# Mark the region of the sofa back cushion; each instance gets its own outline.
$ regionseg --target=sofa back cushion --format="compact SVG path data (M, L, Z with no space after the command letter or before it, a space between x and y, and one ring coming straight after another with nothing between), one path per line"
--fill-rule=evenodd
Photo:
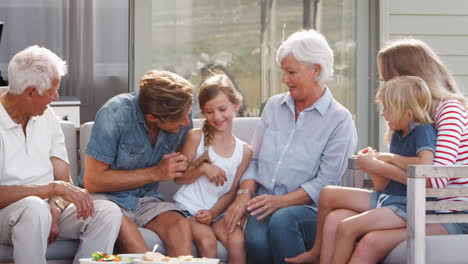
M69 161L70 169L70 175L72 179L72 180L75 184L78 176L78 164L77 160L78 160L77 154L78 156L77 147L77 133L76 129L75 124L69 121L60 121L60 125L65 138L65 143Z
M233 124L233 131L234 135L245 142L250 144L256 127L260 119L259 117L250 117L246 118L242 117L243 118L235 118ZM89 140L92 130L93 122L89 122L84 124L80 126L80 149L79 151L81 159L81 168L84 168L85 164L85 150ZM167 181L160 184L158 190L165 196L167 201L173 202L173 196L177 190L179 186L172 181ZM201 119L194 119L194 127L200 127L203 120Z

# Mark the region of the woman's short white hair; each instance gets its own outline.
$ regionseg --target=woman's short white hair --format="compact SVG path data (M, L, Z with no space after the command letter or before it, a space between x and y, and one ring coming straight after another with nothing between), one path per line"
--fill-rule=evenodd
M36 87L39 94L42 95L44 91L51 88L53 79L59 78L67 73L67 63L51 51L45 48L34 45L36 46L31 46L17 53L11 60L8 66L8 72L9 92L15 94L22 94L27 88L32 86Z
M321 65L321 72L316 80L319 84L323 84L331 78L333 74L333 62L334 64L333 52L324 36L316 30L311 29L296 32L289 36L287 40L282 43L277 51L276 60L280 64L285 57L291 54L293 55L295 59L309 66L316 64Z

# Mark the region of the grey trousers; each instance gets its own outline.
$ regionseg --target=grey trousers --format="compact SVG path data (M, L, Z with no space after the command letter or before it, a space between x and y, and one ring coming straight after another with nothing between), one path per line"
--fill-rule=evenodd
M14 260L16 264L27 264L31 263L46 264L45 254L47 247L47 240L49 235L52 219L49 206L45 201L38 197L30 196L0 209L0 244L14 245ZM79 258L89 258L94 251L101 251L109 253L113 253L113 248L119 231L122 219L122 214L118 206L111 202L107 201L94 201L95 212L94 217L84 220L76 218L76 208L73 203L67 207L61 215L58 222L59 228L59 234L58 239L79 239L80 243L73 264L79 264Z

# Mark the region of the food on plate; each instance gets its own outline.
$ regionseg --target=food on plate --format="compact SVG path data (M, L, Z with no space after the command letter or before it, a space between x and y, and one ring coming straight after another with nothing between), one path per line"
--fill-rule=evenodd
M125 257L121 257L116 255L110 255L103 252L94 252L92 255L92 259L93 261L102 262L117 262L128 261L131 260Z
M190 255L186 256L179 256L178 259L180 261L205 261L209 259L205 257L201 258L196 258Z
M142 258L142 260L149 261L165 261L169 262L171 260L170 257L168 257L158 252L146 252Z

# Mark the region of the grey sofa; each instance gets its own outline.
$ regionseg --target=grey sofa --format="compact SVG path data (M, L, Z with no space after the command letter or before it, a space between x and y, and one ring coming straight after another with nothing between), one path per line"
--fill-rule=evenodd
M434 236L430 237L426 237L426 263L449 263L445 261L450 260L456 261L451 263L462 263L466 262L464 257L460 254L468 243L468 236ZM80 132L76 131L74 124L70 122L64 121L60 123L65 136L71 171L71 175L75 182L78 174L79 170L84 164L78 165L78 153L82 158L84 150L88 142L93 123L92 122L81 125ZM78 246L78 240L62 240L55 242L48 246L47 253L48 264L67 264L71 263ZM234 120L234 134L242 140L246 142L250 143L259 118L238 118ZM406 242L403 242L396 247L386 259L384 263L404 263L406 260ZM155 243L160 244L158 251L165 253L164 245L156 234L150 230L143 228L139 228L149 248L152 248ZM352 172L352 170L348 170L343 177L344 185L362 187L362 175ZM160 184L159 189L166 197L169 201L173 201L172 196L177 191L178 186L172 182L164 182ZM13 248L9 246L0 244L0 263L13 263ZM218 256L223 261L227 261L227 253L222 244L218 242ZM194 119L194 127L200 127L200 121ZM79 132L79 148L77 146L77 136Z
M79 132L77 131L73 123L66 121L62 121L61 126L65 136L66 145L70 163L71 175L75 183L79 172L79 168L84 166L84 159L80 159L82 164L78 165L78 155L84 157L84 151L90 137L93 122L89 122L82 125ZM78 247L78 240L59 240L49 245L47 249L47 262L50 264L67 264L72 263L72 260ZM259 118L236 118L233 127L235 135L244 141L250 143L254 131ZM148 229L139 228L148 247L151 248L157 243L159 244L158 250L162 253L166 253L166 249L156 233ZM179 187L172 182L162 182L159 187L159 191L164 194L168 201L173 201L173 196ZM13 249L11 246L0 244L0 263L13 263ZM218 256L224 263L227 259L227 253L222 244L218 240ZM197 127L200 125L200 121L196 119L193 126ZM77 134L79 134L79 149L77 145Z

